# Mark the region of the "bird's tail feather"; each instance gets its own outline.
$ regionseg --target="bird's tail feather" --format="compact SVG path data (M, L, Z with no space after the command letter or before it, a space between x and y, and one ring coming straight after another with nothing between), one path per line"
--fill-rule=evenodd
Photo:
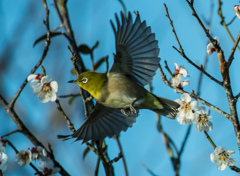
M156 97L159 102L160 102L163 107L163 109L153 109L153 111L161 115L163 115L169 118L174 119L176 116L178 112L178 107L180 106L177 102L164 98L157 96Z

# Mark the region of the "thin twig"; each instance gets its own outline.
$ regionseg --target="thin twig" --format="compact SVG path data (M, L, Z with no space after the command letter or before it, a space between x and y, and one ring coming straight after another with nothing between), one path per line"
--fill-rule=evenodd
M230 67L232 62L234 58L233 56L235 52L237 47L240 40L240 31L238 35L238 36L231 51L230 55L227 61L228 68L229 67Z
M199 66L196 64L185 55L185 53L180 53L182 52L173 46L173 47L178 53L179 51L179 55L180 54L192 65L200 71L202 72L209 78L221 86L223 86L223 82L220 81L215 78L205 71L202 65Z
M2 138L5 137L9 136L18 132L22 132L18 129L17 129L13 131L2 136L1 135Z
M214 142L213 142L211 138L205 130L204 132L206 137L209 141L215 150L216 146Z
M124 156L124 155L121 144L119 139L119 135L117 136L115 136L115 138L117 142L121 155L123 162L125 173L126 176L128 176L128 171L125 157Z
M186 133L184 139L182 143L181 148L179 151L178 155L181 156L181 154L182 154L186 144L188 137L189 137L192 125L189 125Z
M218 0L218 14L221 20L220 25L221 23L224 27L229 36L233 43L235 43L235 41L232 35L225 22L225 17L223 16L222 9L222 4L221 0ZM238 46L237 47L239 51L240 49L240 47Z
M73 94L65 95L58 96L59 98L63 98L74 97L81 96L78 92L77 94Z
M191 3L187 0L186 0L187 4L188 4L192 11L192 15L196 18L198 22L204 31L207 37L211 42L213 44L217 51L221 50L221 48L218 44L217 40L216 40L210 35L209 30L210 29L206 29L206 28L201 20L197 14L194 8Z
M123 156L121 152L120 152L117 157L114 158L114 159L109 162L109 164L111 164L120 160Z
M58 99L55 101L57 105L57 108L59 111L63 116L67 123L70 130L74 133L76 131L74 127L74 126L69 118L65 113L61 106L60 102Z
M189 63L195 67L200 71L202 72L208 77L214 81L218 84L222 86L222 82L221 82L206 72L203 67L200 66L200 67L191 60L186 56L179 40L177 35L172 21L169 15L167 6L166 5L165 3L164 5L166 12L167 15L166 15L169 20L173 32L179 47L179 51L176 47L173 46L173 48L183 56ZM205 27L204 28L206 31ZM208 34L210 35L209 32Z
M95 171L95 176L98 176L99 168L100 164L100 160L101 162L99 155L98 157Z
M235 14L233 18L228 24L227 22L226 26L232 25L230 24L235 20L237 16Z
M44 50L42 55L40 59L33 69L31 70L30 74L33 74L38 68L42 63L46 56L48 52L50 44L51 43L50 38L51 34L49 26L49 12L46 2L45 4L45 0L43 0L43 3L45 7L46 15L46 20L44 22L45 25L47 30L47 38L46 38ZM14 96L9 104L9 108L13 108L16 101L20 95L22 91L26 85L28 83L27 78L26 78L20 87L17 92Z
M211 28L212 19L213 15L214 5L213 0L211 0L210 10L208 20L206 20L206 24L209 29ZM200 95L200 91L202 84L203 72L200 72L198 82L197 90L197 94L198 96ZM207 66L208 60L209 55L206 53L205 56L205 60L203 66L200 65L200 67L202 67L205 71Z

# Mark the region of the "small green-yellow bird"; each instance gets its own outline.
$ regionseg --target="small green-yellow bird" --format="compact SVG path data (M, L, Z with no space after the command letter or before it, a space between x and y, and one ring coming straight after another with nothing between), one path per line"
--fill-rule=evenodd
M152 80L160 60L159 55L158 41L155 38L155 34L151 32L150 27L147 27L145 21L141 22L139 14L138 13L135 22L132 21L132 17L130 11L128 14L128 19L121 11L121 22L116 14L117 27L116 29L112 21L110 21L115 34L116 44L116 55L114 55L114 64L108 73L85 72L80 74L77 79L69 82L74 82L87 91L96 99L96 106L86 121L76 132L71 135L65 136L58 136L61 138L67 138L72 137L85 142L89 140L96 141L102 140L107 137L112 137L119 134L122 130L125 131L136 121L139 109L148 109L165 116L174 119L176 115L179 104L171 100L156 96L145 89L143 85L147 85Z

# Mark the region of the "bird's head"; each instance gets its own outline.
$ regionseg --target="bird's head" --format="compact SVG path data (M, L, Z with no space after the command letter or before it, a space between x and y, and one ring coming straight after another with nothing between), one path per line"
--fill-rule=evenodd
M84 72L80 74L76 80L72 80L68 82L71 83L75 83L79 85L82 88L89 92L93 97L97 99L102 88L107 79L107 78L106 74L102 73L90 72Z

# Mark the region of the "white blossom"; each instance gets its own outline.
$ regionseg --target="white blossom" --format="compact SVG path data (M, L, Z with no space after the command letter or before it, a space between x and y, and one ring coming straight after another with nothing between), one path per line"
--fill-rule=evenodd
M44 75L40 74L30 74L27 78L27 79L30 83L30 87L32 87L36 86L36 85L41 83L41 80Z
M7 168L7 163L6 165L7 161L7 155L5 153L1 152L0 153L0 169L2 172L3 174L5 172Z
M234 9L234 13L236 10L236 15L239 19L240 17L240 6L239 5L235 5L233 11Z
M236 161L234 158L228 156L235 153L233 150L225 150L225 148L221 146L219 146L215 148L214 152L210 154L210 158L212 162L217 162L217 164L216 165L219 170L224 170L227 166L231 166L235 165Z
M53 162L48 156L48 159L44 161L41 161L38 166L41 171L42 171L44 175L52 175L57 173L61 170L60 169L59 167L55 167Z
M23 150L19 152L19 154L18 152L16 156L17 164L19 164L21 166L25 166L25 165L30 163L31 161L32 155L30 150L25 151Z
M58 83L56 81L52 81L51 83L51 78L48 76L43 76L41 80L40 84L36 84L32 87L33 89L34 95L36 95L39 99L40 102L45 103L49 101L55 101L57 97L56 93L58 90Z
M185 77L187 77L187 73L188 75L186 68L184 66L180 65L180 67L177 63L173 63L175 64L175 70L173 74L173 76L174 77L170 78L169 82L170 81L172 87L177 88L182 88L184 86L189 85L189 80L182 80L182 76Z
M215 53L216 49L212 43L209 43L207 46L207 52L210 56L214 51ZM219 39L220 38L216 37L213 39L217 40L218 43L216 44L220 45L219 40Z
M198 108L198 102L196 101L192 101L191 103L191 97L187 94L185 93L181 95L181 101L180 99L174 100L181 105L180 106L178 109L179 112L177 114L177 120L179 123L185 125L183 124L190 123L188 124L196 123L197 119L196 113L195 113Z
M176 63L174 63L175 65L175 70L174 75L181 75L185 77L187 76L187 71L185 67L181 65L180 66Z
M189 80L183 80L181 79L181 75L179 75L181 74L177 75L174 77L170 78L170 80L169 80L171 84L172 87L176 88L180 88L184 86L186 86L190 84Z
M208 120L210 119L208 118L212 118L213 117L208 115L210 115L210 109L209 109L206 111L205 107L198 107L200 108L196 110L197 117L197 121L195 125L196 129L198 132L202 131L206 131L208 132L212 130L213 126L212 122Z

